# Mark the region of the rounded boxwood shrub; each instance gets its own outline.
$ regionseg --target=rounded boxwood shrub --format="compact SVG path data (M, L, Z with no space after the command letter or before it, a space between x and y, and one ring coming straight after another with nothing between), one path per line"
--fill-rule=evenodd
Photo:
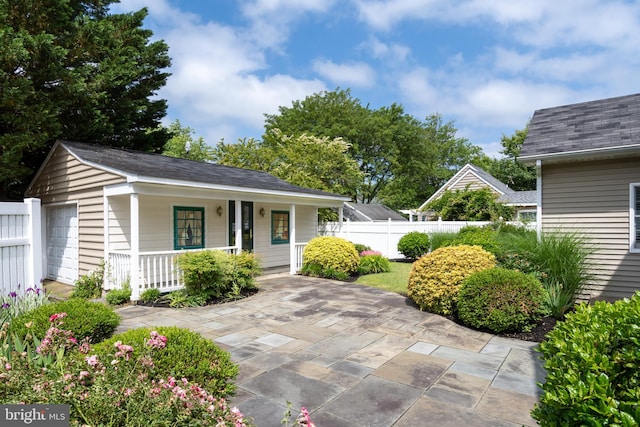
M342 238L330 236L322 236L311 239L305 247L303 253L303 273L324 277L337 278L342 277L334 277L335 273L346 278L357 272L360 260L359 255L355 248L354 244Z
M451 314L455 308L459 286L467 277L476 272L495 267L495 256L478 246L461 245L440 248L422 257L414 262L410 273L407 294L421 309L438 314Z
M429 252L430 244L429 235L422 232L414 231L406 234L400 238L397 248L399 252L409 259L416 259Z
M114 345L117 341L134 348L133 357L138 357L145 342L150 336L152 329L167 337L166 347L156 352L153 357L155 370L158 378L166 378L169 374L178 379L185 378L200 385L213 395L220 398L233 394L235 386L231 381L235 379L238 373L238 367L231 361L229 353L221 349L213 342L190 330L173 326L174 327L141 328L133 329L114 336L93 347L93 352L99 356L105 357L116 352Z
M545 292L541 283L533 276L517 271L500 268L493 268L475 273L468 277L460 287L457 299L457 310L460 320L468 326L479 329L487 329L494 333L528 331L544 313L544 307Z
M593 426L636 426L640 417L639 397L640 393L640 327L637 322L640 317L640 293L636 293L632 298L617 301L613 303L597 302L592 305L584 304L577 305L574 312L568 313L564 321L558 323L539 347L547 372L546 381L541 385L543 393L532 413L533 418L542 426L586 425Z
M29 333L42 340L50 326L49 318L52 314L65 312L67 316L64 320L63 329L71 331L78 341L88 337L92 343L97 343L111 336L120 322L120 317L112 308L102 303L89 301L78 298L74 298L67 300L43 305L13 319L9 327L9 334L15 334L22 339ZM31 324L29 329L26 324Z

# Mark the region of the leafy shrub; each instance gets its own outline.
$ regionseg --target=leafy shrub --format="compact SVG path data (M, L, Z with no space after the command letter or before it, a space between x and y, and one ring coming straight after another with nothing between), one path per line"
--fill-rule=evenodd
M489 227L468 226L461 229L458 233L456 237L451 243L451 245L475 245L480 246L484 249L494 254L501 252L501 247L497 235L498 233Z
M185 289L190 293L197 294L204 292L212 299L219 299L231 294L238 295L245 290L256 288L254 277L260 273L259 263L254 254L244 252L234 255L218 250L204 250L206 251L187 252L177 257L177 264L184 274Z
M517 257L524 272L531 271L540 279L549 296L545 306L552 316L558 319L562 319L565 313L573 307L576 299L584 285L591 279L589 257L593 251L585 237L580 234L572 232L553 232L541 234L540 239L533 233L513 237L508 250Z
M341 276L348 277L357 272L358 266L360 261L358 253L352 243L342 238L330 236L322 236L311 239L305 247L303 253L303 266L302 270L303 274L307 274L311 271L317 272L319 277L328 277L336 272Z
M535 277L521 272L499 268L494 268L474 273L465 280L458 291L457 308L459 319L467 325L479 329L487 329L494 333L528 331L544 313L543 305L545 296L545 291L541 284Z
M457 233L449 232L435 232L430 235L430 246L431 252L441 247L447 246L451 246L453 241L457 237Z
M29 333L38 338L44 337L49 327L49 319L54 314L63 312L68 314L64 324L65 329L71 331L76 339L81 340L87 336L93 344L99 342L112 335L112 334L120 322L120 317L111 307L99 302L88 301L78 298L43 305L35 309L20 315L11 322L8 333L24 338ZM29 328L25 325L31 323Z
M69 331L63 329L63 320L67 313L57 313L53 318L45 340L39 342L34 338L33 345L7 338L4 330L0 330L0 376L3 380L0 389L0 401L7 403L36 403L51 402L70 405L70 425L115 426L169 425L176 426L247 426L241 412L216 397L226 392L212 393L185 378L177 379L170 375L161 376L155 366L157 356L172 346L171 340L155 331L149 332L143 344L135 348L116 341L106 354L93 354L91 346L84 342L76 342ZM222 359L213 354L212 363Z
M27 312L36 308L49 302L48 297L43 289L36 286L27 288L23 294L13 291L4 296L0 297L0 327L6 322L10 322L15 318L23 313Z
M208 295L205 291L188 291L185 289L181 289L165 294L164 299L169 302L169 306L173 308L195 307L207 305Z
M368 245L358 243L354 243L355 248L358 253L360 254L365 251L370 251L371 249L371 247L367 246Z
M213 342L190 330L173 326L153 328L159 333L167 338L167 344L165 348L154 356L155 373L159 377L165 377L170 375L176 378L185 378L200 385L216 397L223 397L233 394L236 386L231 382L238 375L238 367L232 362L229 354L220 348ZM137 328L114 336L94 346L94 350L98 357L102 358L112 353L116 342L134 347L133 357L139 356L140 352L144 347L145 340L149 340L150 328Z
M429 252L430 246L429 235L422 232L414 231L406 234L400 238L397 248L399 252L409 259L416 259Z
M114 305L119 305L124 304L130 301L132 291L130 287L127 285L120 289L114 289L107 292L106 296L106 300L109 304Z
M317 264L313 264L309 263L302 266L300 274L313 277L319 277L336 280L345 281L349 279L351 275L336 270L332 268L324 268Z
M96 270L80 277L74 282L75 287L70 297L89 299L102 297L102 288L104 281L104 269L105 265L103 260Z
M156 301L161 298L161 293L159 289L154 288L150 288L145 290L140 294L140 301L147 303Z
M381 273L390 271L391 267L388 259L380 254L371 254L369 255L365 255L360 257L360 263L358 269L358 273L362 275L371 274Z
M475 190L470 189L468 185L464 190L447 190L438 198L430 202L427 208L434 211L436 215L447 221L494 221L500 218L507 220L513 218L515 211L514 207L497 202L497 195L487 188Z
M640 348L640 328L637 323L640 316L640 292L631 298L618 301L614 303L598 302L592 305L582 304L577 306L575 312L567 313L565 321L556 323L555 329L548 334L548 339L539 345L547 373L546 382L541 385L543 391L539 403L531 413L541 426L587 425L594 426L636 426L640 416L639 398L640 394Z
M478 246L461 245L440 248L422 257L415 261L410 272L407 294L421 309L440 314L451 314L455 308L459 286L467 277L476 272L495 267L495 256Z

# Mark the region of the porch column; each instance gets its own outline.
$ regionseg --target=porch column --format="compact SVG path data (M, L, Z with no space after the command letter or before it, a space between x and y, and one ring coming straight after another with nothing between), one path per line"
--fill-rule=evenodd
M24 200L28 210L29 216L29 225L28 236L30 244L29 247L29 258L28 262L29 266L27 270L24 284L26 288L39 284L43 278L43 263L42 258L43 254L42 245L42 231L43 227L42 222L41 199L29 198Z
M242 204L241 200L235 200L234 205L235 203L235 244L237 253L240 253L242 249Z
M342 229L344 217L343 212L343 208L344 204L338 208L338 216L339 214L338 222L338 226L337 235L340 236L342 235Z
M110 247L109 240L109 199L105 191L103 194L103 255L104 262L108 265L110 263L109 252ZM112 285L113 285L109 279L109 275L105 275L103 279L103 289L111 289Z
M130 193L130 226L131 230L130 232L131 244L130 242L131 249L130 284L132 291L131 300L136 302L139 298L139 240L140 236L139 225L139 197L137 193Z
M290 207L289 230L290 252L290 275L297 275L298 259L297 255L296 238L296 207L293 203Z

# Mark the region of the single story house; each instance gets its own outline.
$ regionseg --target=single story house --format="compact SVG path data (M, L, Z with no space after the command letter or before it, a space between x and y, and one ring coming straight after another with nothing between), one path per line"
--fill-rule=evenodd
M181 279L174 265L175 256L186 250L220 249L230 252L243 250L256 252L264 268L287 266L293 275L299 269L304 243L317 235L317 208L341 208L348 197L293 185L266 173L262 172L78 142L57 141L26 191L28 197L41 198L43 210L43 245L46 249L42 265L47 278L71 284L79 277L98 268L102 261L106 261L105 288L118 288L128 280L132 288L132 299L137 299L139 293L151 286L167 292L181 287Z
M452 191L477 190L488 188L492 192L498 196L498 201L505 204L512 206L516 209L516 219L521 220L535 220L536 208L536 204L537 200L535 191L517 191L513 190L481 168L472 164L466 164L428 199L416 210L406 211L401 212L410 214L410 221L413 221L414 215L418 221L429 220L429 213L427 207L429 203L439 198L448 190Z
M518 160L527 164L535 164L537 169L538 231L573 231L581 233L588 238L595 250L592 260L592 271L595 278L584 291L588 298L612 300L630 296L640 289L640 94L630 95L538 110L534 114Z
M365 203L345 202L343 208L343 215L345 220L357 222L376 222L392 220L393 221L407 221L407 219L399 213L385 205L374 203Z

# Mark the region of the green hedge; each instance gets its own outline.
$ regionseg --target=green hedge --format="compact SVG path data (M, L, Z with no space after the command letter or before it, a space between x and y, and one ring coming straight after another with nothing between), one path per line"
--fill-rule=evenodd
M546 383L542 384L543 393L538 404L531 414L543 426L587 425L592 426L637 426L640 419L640 292L630 298L613 303L597 302L593 305L579 304L575 311L566 315L566 320L558 323L545 342L539 344L547 373Z
M56 313L67 313L64 323L63 329L72 331L75 338L80 341L87 336L93 344L99 342L111 336L120 322L120 317L112 308L102 303L89 301L77 297L67 300L43 305L33 310L14 318L9 327L9 333L24 338L29 332L34 336L42 339L45 335L50 326L49 317Z

